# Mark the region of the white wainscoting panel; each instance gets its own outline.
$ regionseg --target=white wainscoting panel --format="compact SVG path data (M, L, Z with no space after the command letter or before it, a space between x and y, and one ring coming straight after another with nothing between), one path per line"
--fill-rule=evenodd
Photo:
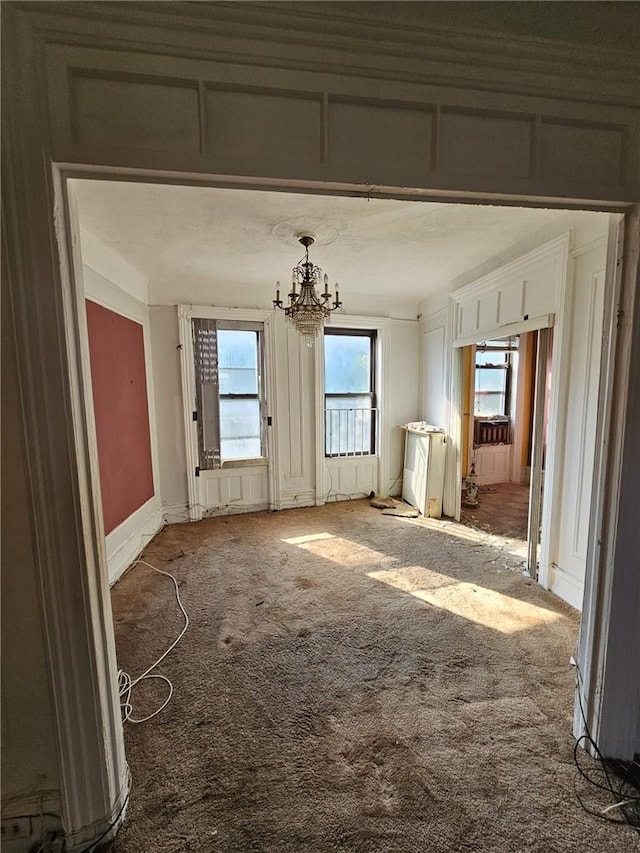
M177 31L160 32L161 42L145 49L104 49L106 22L93 32L89 21L73 45L48 37L45 73L54 159L60 162L115 162L137 168L151 162L156 168L223 175L248 175L423 188L511 192L528 195L631 199L638 181L638 164L626 153L638 138L637 107L622 96L625 85L630 92L635 60L630 51L612 60L611 78L590 73L589 99L568 100L557 95L589 72L582 58L578 71L567 72L541 97L550 77L544 58L551 46L535 50L532 96L505 91L505 79L513 80L514 48L497 62L494 81L479 84L497 44L483 40L479 64L464 62L456 77L450 76L450 44L434 79L432 49L425 46L410 59L405 41L397 57L390 41L382 54L375 46L389 35L384 27L367 36L358 49L336 47L334 31L316 37L334 47L323 50L322 61L295 38L296 17L280 36L247 37L247 25L260 13L250 9L252 20L228 22L198 34L205 40L200 51L189 55L171 42ZM208 15L238 15L241 3L232 13L221 4L207 4ZM531 48L518 45L518 64ZM558 69L566 64L564 54L552 60ZM457 44L461 34L456 30L447 37ZM190 37L197 38L193 22L188 22ZM422 29L427 44L435 35ZM389 61L398 65L375 72ZM352 29L352 42L363 36ZM596 68L610 57L600 55ZM598 99L594 91L607 83ZM316 14L314 28L322 22Z
M307 93L288 90L250 90L246 91L226 90L217 86L207 86L205 100L207 149L213 154L221 156L250 158L265 157L271 160L302 163L319 163L322 158L321 132L322 106L322 96L318 93Z
M327 486L327 492L322 497L324 501L345 500L352 498L362 498L377 490L379 471L379 457L375 456L366 457L328 458L324 461L326 474L323 480Z
M159 496L155 495L105 537L109 580L110 585L114 584L142 551L155 535L163 526L163 514Z
M445 327L442 325L424 333L422 337L422 360L421 419L430 424L444 428L445 422Z
M400 102L393 104L372 100L330 98L329 103L329 117L328 128L330 143L330 159L333 164L357 165L364 164L376 164L386 160L394 160L420 170L431 170L433 116L431 107Z
M567 234L548 243L451 294L454 314L454 346L461 346L489 338L509 334L512 327L520 325L517 331L523 331L527 328L524 324L529 324L532 329L550 325L549 318L559 310L559 299L562 292L566 271L569 238Z
M211 471L201 471L198 479L202 510L205 515L229 514L236 512L248 512L269 509L268 469L266 465L231 468L224 468Z
M511 475L511 455L512 445L492 445L488 446L481 446L475 449L476 472L479 485L485 485L510 481Z
M199 151L200 141L198 110L198 86L186 81L182 84L159 77L154 80L142 78L119 79L106 74L85 73L77 70L70 73L70 85L73 96L71 107L71 122L73 137L78 143L88 145L103 145L172 151Z
M531 139L534 126L530 117L506 117L489 112L470 110L466 111L443 109L441 115L440 144L442 148L439 160L442 170L472 175L484 174L507 175L520 178L530 178L531 166Z

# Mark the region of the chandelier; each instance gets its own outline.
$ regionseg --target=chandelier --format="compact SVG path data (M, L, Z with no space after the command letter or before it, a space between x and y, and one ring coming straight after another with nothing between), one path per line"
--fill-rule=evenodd
M305 255L292 270L292 280L291 291L288 295L289 304L285 307L280 297L280 281L276 282L276 298L273 302L274 308L283 309L287 318L296 328L308 346L312 346L326 320L334 310L341 308L342 303L339 299L338 286L336 282L335 300L331 302L332 297L328 290L329 285L328 276L322 274L322 270L309 260L309 247L316 239L308 234L302 234L298 239L305 249ZM319 295L318 291L322 284L324 292Z

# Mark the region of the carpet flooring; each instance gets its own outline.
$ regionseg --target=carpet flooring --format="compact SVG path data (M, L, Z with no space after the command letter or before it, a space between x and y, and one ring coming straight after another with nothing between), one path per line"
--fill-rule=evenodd
M111 849L112 853L251 853L378 853L471 851L481 853L592 853L640 851L637 837L629 827L604 822L583 812L575 796L571 730L574 671L569 665L577 634L578 613L521 575L521 560L500 540L446 521L386 517L362 500L316 508L225 517L168 527L146 548L145 560L176 575L191 624L181 643L158 668L176 686L172 701L156 718L140 725L125 725L126 748L132 775L132 792L126 819ZM171 581L138 564L112 590L119 667L136 676L158 657L181 628ZM142 717L163 699L163 684L150 681L135 694L135 714Z

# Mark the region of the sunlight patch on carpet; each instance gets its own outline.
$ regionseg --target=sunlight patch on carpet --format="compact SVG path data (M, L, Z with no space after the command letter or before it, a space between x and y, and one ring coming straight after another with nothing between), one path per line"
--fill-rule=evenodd
M533 604L472 583L462 582L422 567L410 567L391 571L375 571L367 573L372 579L385 583L413 596L426 603L455 615L504 634L512 634L541 625L555 622L562 618L561 614ZM420 584L420 568L424 583Z
M304 545L311 542L334 539L334 535L327 532L322 532L320 533L314 533L301 536L282 539L283 542L294 545Z
M353 568L397 562L395 558L376 550L344 538L327 533L322 533L282 540L289 544L293 544L304 550L322 558L338 564L347 568Z

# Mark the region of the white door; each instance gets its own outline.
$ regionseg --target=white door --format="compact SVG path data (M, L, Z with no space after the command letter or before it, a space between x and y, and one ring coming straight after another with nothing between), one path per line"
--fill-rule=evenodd
M426 501L430 443L428 435L421 435L406 429L405 458L404 462L402 498L417 509L423 514Z
M559 510L552 539L551 589L575 607L581 609L584 584L594 457L602 331L605 275L605 247L600 245L576 257L573 294L569 326L571 336L568 350L567 371L564 389L566 396L566 409L564 431L559 440L563 441L562 466Z

